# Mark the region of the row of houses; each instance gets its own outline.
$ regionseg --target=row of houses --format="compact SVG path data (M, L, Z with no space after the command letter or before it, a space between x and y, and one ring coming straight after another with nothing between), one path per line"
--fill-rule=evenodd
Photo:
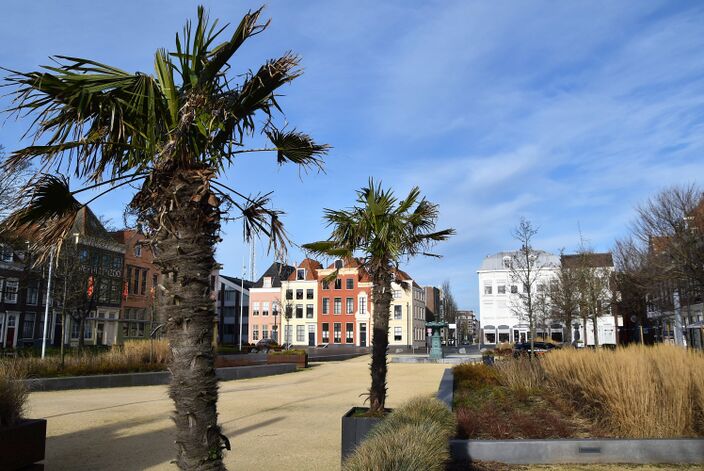
M52 287L48 315L47 344L57 346L61 344L61 331L65 332L64 344L107 345L119 344L128 339L147 338L156 322L156 309L155 292L160 275L153 263L152 252L143 244L144 236L133 230L108 231L88 207L81 210L62 249L62 254L52 272ZM30 242L19 236L5 236L0 242L0 348L7 349L37 345L43 337L49 280L48 263L35 268L33 255L29 249ZM63 330L63 322L68 323Z
M313 346L322 344L366 347L370 345L373 326L372 280L356 259L338 260L326 267L316 260L307 258L292 267L275 261L255 283L236 278L219 276L218 315L222 342L235 344L239 342L241 328L243 342L255 343L263 339L272 339L279 343L289 343L296 346ZM435 314L426 307L426 289L422 287L407 273L396 269L392 289L392 301L389 320L389 345L423 349L426 344L426 318Z

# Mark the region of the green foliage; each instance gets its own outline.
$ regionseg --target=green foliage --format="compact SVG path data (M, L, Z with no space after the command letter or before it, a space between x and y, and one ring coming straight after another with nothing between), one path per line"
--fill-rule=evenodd
M396 409L374 428L372 434L383 434L392 432L393 430L406 424L417 425L422 425L428 422L433 422L438 426L442 434L448 438L454 436L457 426L455 415L443 402L431 397L427 397L419 396L412 399L407 402L402 406Z
M291 349L289 350L282 350L270 351L269 350L268 355L276 356L293 355L300 356L307 355L307 351L302 349Z

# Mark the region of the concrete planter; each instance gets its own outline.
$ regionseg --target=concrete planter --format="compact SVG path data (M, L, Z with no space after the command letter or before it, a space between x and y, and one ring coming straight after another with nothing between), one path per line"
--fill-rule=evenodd
M353 453L356 448L365 438L374 426L383 420L383 417L374 417L354 416L358 413L368 411L368 408L357 407L353 407L342 417L341 432L341 459L343 463L347 456ZM389 409L385 409L387 414L392 411Z
M294 354L290 355L284 354L268 354L266 360L267 364L271 364L292 363L301 368L308 368L308 354L306 353L304 354Z
M45 419L29 419L22 421L16 425L11 427L0 429L0 468L3 470L16 470L31 466L45 459L46 425L47 423Z

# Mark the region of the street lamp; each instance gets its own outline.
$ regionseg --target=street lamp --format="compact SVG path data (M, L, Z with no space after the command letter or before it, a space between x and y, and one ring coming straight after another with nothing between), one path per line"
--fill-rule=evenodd
M285 310L284 315L287 322L286 335L285 343L286 341L286 350L290 349L291 345L291 336L290 321L292 317L292 312L293 306L291 300L286 299L285 304Z
M277 323L278 311L278 304L275 300L272 304L272 313L274 320L274 324L272 328L272 334L274 341L278 343L279 339L278 338L278 327Z

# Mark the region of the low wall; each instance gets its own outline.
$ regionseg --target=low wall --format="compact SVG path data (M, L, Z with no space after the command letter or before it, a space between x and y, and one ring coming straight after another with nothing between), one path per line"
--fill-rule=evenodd
M595 464L618 463L641 464L667 464L676 463L689 464L704 463L704 438L691 438L687 439L554 439L534 440L526 439L504 440L450 440L450 453L454 463L469 463L475 461L492 461L510 464ZM454 390L454 378L451 369L446 369L442 377L436 397L452 409Z
M452 458L457 462L494 461L512 464L578 464L587 463L591 464L606 463L650 464L675 463L704 463L704 439L555 439L553 440L450 440L450 451Z
M55 391L64 390L123 387L161 385L169 384L172 375L167 371L159 372L130 373L122 374L78 376L50 378L36 378L24 380L31 391ZM252 378L287 373L296 371L296 364L276 364L274 365L259 365L219 368L216 369L216 374L219 380L223 381Z

